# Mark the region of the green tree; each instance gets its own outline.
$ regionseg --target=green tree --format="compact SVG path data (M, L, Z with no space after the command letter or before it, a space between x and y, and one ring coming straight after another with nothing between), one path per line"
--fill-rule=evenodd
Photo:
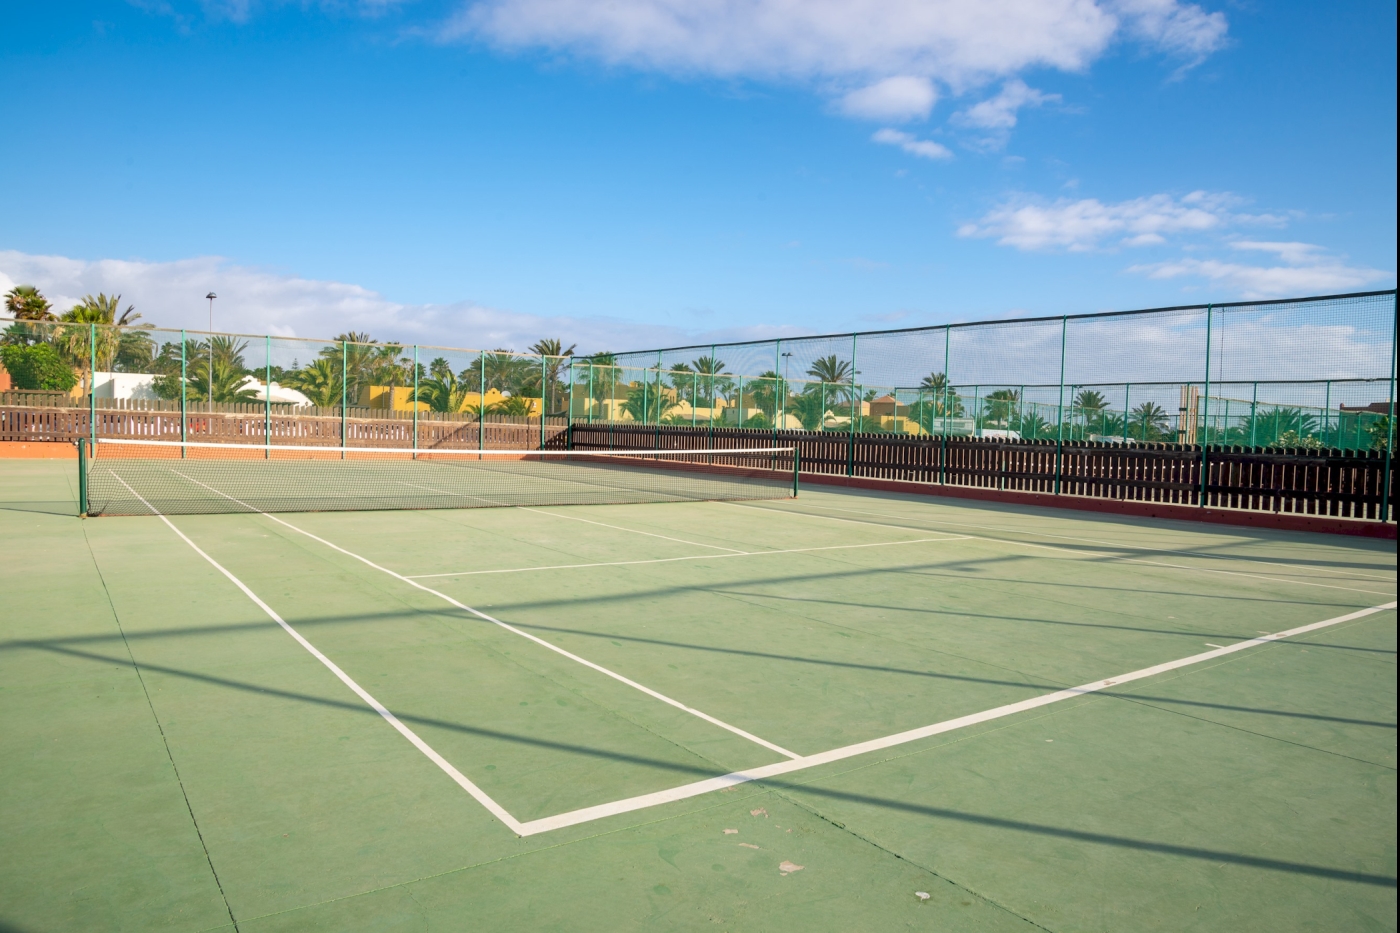
M635 382L630 385L624 409L636 421L646 424L660 423L676 406L670 395L657 384Z
M121 296L100 294L96 296L88 295L59 319L62 325L55 332L54 345L78 370L85 394L91 391L91 370L94 359L100 371L112 371L122 340L121 328L131 325L142 316L130 305L119 314Z
M545 385L543 391L544 405L548 415L567 415L567 399L561 381L561 373L567 358L573 355L576 343L565 349L558 338L544 338L531 345L530 351L544 358L544 377Z
M1166 411L1154 402L1145 402L1135 407L1131 413L1129 432L1131 438L1144 442L1163 441L1167 435L1168 419Z
M19 285L11 289L5 296L6 314L18 321L53 321L57 319L51 310L51 305L35 286Z
M854 371L850 361L841 360L833 354L815 359L806 372L810 376L822 383L828 384L825 397L828 404L833 404L842 399L849 401L852 397Z
M758 408L770 423L776 420L779 400L787 395L787 383L775 371L769 370L762 373L758 378L748 382L745 388L745 395L754 407ZM745 426L753 426L746 422Z
M199 402L234 403L255 401L258 393L249 383L250 372L243 358L249 344L231 336L217 335L206 341L188 341L185 348L185 381L181 385L178 344L166 344L153 362L162 373L155 381L154 388L158 395L171 400L180 399L182 392L186 401Z
M1020 409L1020 390L1008 389L999 389L988 394L985 398L985 419L1003 425L1008 425L1012 417Z
M342 390L343 383L341 368L338 361L323 356L288 375L284 384L301 392L315 407L332 408L341 406L344 396Z
M698 405L713 408L716 398L728 398L735 384L733 378L727 374L726 363L711 356L701 356L691 362L690 369L698 375L694 382Z
M477 391L479 387L458 379L445 364L445 361L435 360L434 376L426 380L420 380L419 387L415 396L415 401L427 404L430 410L440 412L460 412L466 409L467 394ZM437 362L442 362L444 366L436 367Z
M30 390L69 391L77 382L77 377L72 368L51 345L44 343L30 345L10 345L0 346L0 361L10 375L14 388Z
M1104 433L1100 423L1107 405L1107 401L1103 395L1096 390L1088 389L1082 389L1075 395L1071 410L1073 416L1079 421L1083 428L1081 434L1088 434L1090 429L1094 429L1094 433Z

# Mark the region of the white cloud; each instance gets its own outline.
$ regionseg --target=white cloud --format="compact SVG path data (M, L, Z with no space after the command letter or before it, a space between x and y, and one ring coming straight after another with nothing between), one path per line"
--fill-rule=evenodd
M873 134L872 141L883 144L896 146L909 154L924 158L936 160L952 159L953 155L950 150L938 143L928 140L921 140L908 133L885 127Z
M1012 79L1004 84L1002 91L994 97L983 101L956 115L955 120L964 125L993 130L1008 130L1016 125L1018 109L1026 106L1037 107L1047 103L1062 100L1059 94L1046 94L1027 85L1021 79Z
M1231 245L1245 249L1264 249L1278 253L1287 266L1256 266L1210 259L1184 258L1176 261L1131 266L1127 271L1146 275L1152 279L1199 278L1231 288L1246 299L1254 299L1345 292L1394 278L1393 273L1366 267L1351 266L1336 258L1327 256L1321 247L1299 243L1239 243Z
M978 221L960 226L958 234L964 237L996 237L998 243L1024 250L1061 249L1084 251L1098 248L1108 240L1127 247L1162 244L1167 234L1210 231L1241 220L1270 221L1269 215L1248 216L1231 214L1230 208L1240 202L1229 194L1195 191L1179 199L1165 193L1109 204L1094 199L1061 199L1051 202L1021 196L993 209Z
M61 313L89 293L119 293L143 315L142 322L162 327L201 330L208 328L208 304L202 297L212 290L219 295L214 308L214 329L227 332L325 338L352 330L369 332L376 339L476 349L508 348L521 350L542 337L560 337L565 345L579 343L580 352L683 344L696 340L741 340L790 335L794 329L761 325L697 332L674 326L643 325L616 318L544 316L494 309L468 301L436 305L401 304L358 285L304 278L234 264L215 256L165 262L84 260L0 250L0 294L19 284L35 284Z
M888 121L898 121L927 118L937 98L937 93L928 78L904 75L888 78L844 95L839 104L841 111L847 115L865 119Z
M508 49L541 48L572 53L606 62L671 73L866 82L899 75L920 76L960 90L1037 66L1079 72L1100 56L1117 35L1123 34L1171 54L1199 57L1222 44L1226 27L1224 16L1178 0L766 0L481 0L466 4L439 32L442 39L483 39Z

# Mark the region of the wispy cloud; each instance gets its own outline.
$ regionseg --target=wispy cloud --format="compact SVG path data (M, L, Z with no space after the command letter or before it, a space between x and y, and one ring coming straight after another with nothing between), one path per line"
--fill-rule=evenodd
M77 259L0 250L0 293L20 284L37 285L59 311L68 309L87 293L119 293L143 315L143 321L157 326L201 330L208 327L206 293L212 290L219 295L214 311L215 330L252 334L327 338L352 330L369 332L376 339L478 349L508 348L523 350L541 337L556 336L586 352L684 344L699 340L728 341L793 335L796 327L763 325L700 331L675 326L638 324L612 317L543 316L487 307L471 301L424 305L403 304L358 285L299 277L236 264L214 256L164 262Z
M1290 296L1349 291L1394 279L1394 273L1367 267L1350 265L1316 245L1297 242L1273 242L1237 241L1230 246L1236 250L1272 252L1284 265L1260 266L1214 259L1185 258L1166 262L1131 266L1127 271L1158 279L1198 278L1226 287L1248 299Z
M1143 246L1164 244L1170 234L1204 232L1243 222L1277 224L1282 220L1274 215L1244 215L1233 211L1242 201L1231 194L1196 191L1180 198L1160 194L1107 204L1096 199L1061 199L1051 202L1023 195L1012 198L974 222L962 225L957 232L962 237L995 237L998 243L1024 250L1062 249L1072 251L1087 251L1108 245Z
M981 135L969 140L968 145L975 149L990 152L1004 148L1010 136L1010 132L1017 124L1019 111L1026 107L1038 107L1050 102L1060 102L1060 94L1048 94L1029 86L1021 79L1012 79L1004 83L1000 93L953 115L952 122L956 125L982 131Z
M920 139L908 133L890 128L884 128L873 134L872 140L877 143L895 146L912 155L933 160L944 160L953 158L952 151L935 141Z

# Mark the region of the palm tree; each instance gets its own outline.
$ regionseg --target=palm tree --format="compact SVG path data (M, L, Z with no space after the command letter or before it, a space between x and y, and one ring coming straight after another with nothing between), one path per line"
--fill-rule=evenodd
M630 387L623 409L636 421L645 424L660 423L676 405L672 397L658 385L633 382Z
M1107 401L1100 392L1090 389L1083 389L1075 395L1072 405L1072 414L1080 419L1086 434L1091 422L1100 418L1107 405Z
M1143 442L1160 440L1166 433L1168 425L1168 417L1166 411L1160 406L1152 402L1144 402L1131 411L1130 434Z
M434 377L421 381L414 400L428 404L430 410L440 412L460 412L464 410L468 393L478 391L469 381L460 381L446 365L444 360L441 368L435 366ZM476 413L480 416L480 404L476 408Z
M816 358L806 372L820 382L832 386L832 401L840 398L851 399L851 384L855 373L849 361L840 360L833 354L828 356Z
M527 397L511 395L488 407L488 413L509 416L528 416L532 411Z
M99 368L110 371L120 346L120 331L115 328L132 324L142 316L130 306L118 316L121 295L108 296L102 293L95 297L89 294L70 310L61 316L60 321L69 326L59 328L54 339L57 348L80 372L84 394L91 392L91 370L94 360Z
M701 356L691 362L692 369L699 377L696 381L696 389L701 401L712 408L717 397L727 397L734 384L734 380L728 375L725 362L710 356Z
M556 338L544 338L529 347L530 351L544 357L544 406L548 415L567 414L567 405L564 401L559 379L566 358L572 356L577 344L572 344L567 348L563 348L561 339Z
M1020 397L1020 390L1008 389L999 389L988 394L985 398L987 420L995 422L1006 426L1014 413L1019 409Z
M51 310L51 306L35 286L19 285L11 289L5 296L5 304L8 315L18 321L53 321L57 319Z
M315 406L325 408L339 407L344 399L341 367L338 362L323 356L290 374L287 379L287 384L301 392Z
M770 370L764 372L756 379L748 383L746 389L753 406L757 408L771 421L776 419L779 399L785 397L787 392L786 382L774 371Z

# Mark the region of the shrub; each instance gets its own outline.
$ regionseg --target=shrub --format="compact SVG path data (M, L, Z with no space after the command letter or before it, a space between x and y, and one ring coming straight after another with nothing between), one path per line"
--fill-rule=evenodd
M54 348L47 344L37 344L30 346L0 346L0 360L11 376L14 387L18 389L67 391L77 383L77 376L69 365L65 363Z

